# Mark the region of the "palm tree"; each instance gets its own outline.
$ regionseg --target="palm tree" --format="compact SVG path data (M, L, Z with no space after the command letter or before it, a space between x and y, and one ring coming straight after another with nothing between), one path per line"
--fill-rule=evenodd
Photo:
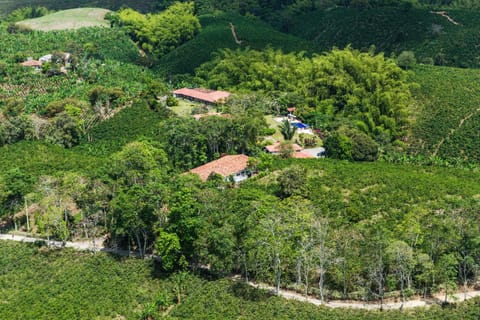
M284 139L288 141L292 139L297 129L297 127L292 126L288 120L283 120L279 128L282 135L283 135Z

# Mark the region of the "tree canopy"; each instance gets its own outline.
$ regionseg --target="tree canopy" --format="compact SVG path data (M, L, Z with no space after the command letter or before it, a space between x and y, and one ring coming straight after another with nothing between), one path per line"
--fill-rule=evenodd
M126 28L134 40L138 42L142 49L158 56L161 56L171 51L183 43L193 38L200 29L200 23L198 19L194 14L194 2L189 2L183 3L177 2L172 5L162 12L144 15L132 9L128 8L119 11L117 16L110 16L110 19L118 23Z
M337 127L340 123L362 131L382 143L394 141L405 135L405 127L408 122L408 108L413 101L406 73L391 59L386 58L381 54L374 54L373 50L362 52L348 47L342 50L335 49L328 53L310 58L301 53L297 54L285 54L279 50L268 49L264 51L244 50L231 50L227 49L219 51L214 59L198 68L196 74L209 86L215 88L269 92L289 92L304 98L300 101L296 100L298 112L304 119L318 122L318 118L325 119L316 125L322 127Z

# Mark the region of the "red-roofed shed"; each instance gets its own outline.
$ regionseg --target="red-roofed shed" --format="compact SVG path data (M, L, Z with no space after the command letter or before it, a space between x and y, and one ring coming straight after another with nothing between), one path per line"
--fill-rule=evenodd
M292 157L295 158L314 158L314 156L308 153L304 152L296 152L292 154Z
M22 66L29 67L40 68L42 66L42 62L37 60L28 60L26 61L21 63Z
M187 88L183 88L173 91L173 92L176 97L182 97L187 99L194 100L202 102L211 104L220 103L224 103L228 98L231 94L231 92L210 90L201 88L191 89Z

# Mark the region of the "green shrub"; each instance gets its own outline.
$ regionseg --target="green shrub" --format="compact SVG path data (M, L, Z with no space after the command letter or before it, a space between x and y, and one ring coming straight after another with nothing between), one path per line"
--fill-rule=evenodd
M333 133L327 137L324 141L324 146L326 150L326 155L331 158L343 160L352 160L352 145L353 145L352 141L348 136L341 134L337 133Z
M402 51L396 60L397 60L397 64L401 67L405 69L408 69L412 67L416 64L416 60L415 55L413 51Z
M352 147L351 151L352 159L356 161L374 161L378 159L378 155L379 151L378 144L369 136L362 132L354 131L350 136L352 143Z

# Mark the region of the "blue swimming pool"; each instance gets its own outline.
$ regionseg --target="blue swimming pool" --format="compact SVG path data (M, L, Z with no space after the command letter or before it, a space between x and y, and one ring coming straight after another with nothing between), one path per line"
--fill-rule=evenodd
M306 124L304 124L300 122L295 122L291 124L293 125L291 126L294 126L300 129L305 129L310 127Z

